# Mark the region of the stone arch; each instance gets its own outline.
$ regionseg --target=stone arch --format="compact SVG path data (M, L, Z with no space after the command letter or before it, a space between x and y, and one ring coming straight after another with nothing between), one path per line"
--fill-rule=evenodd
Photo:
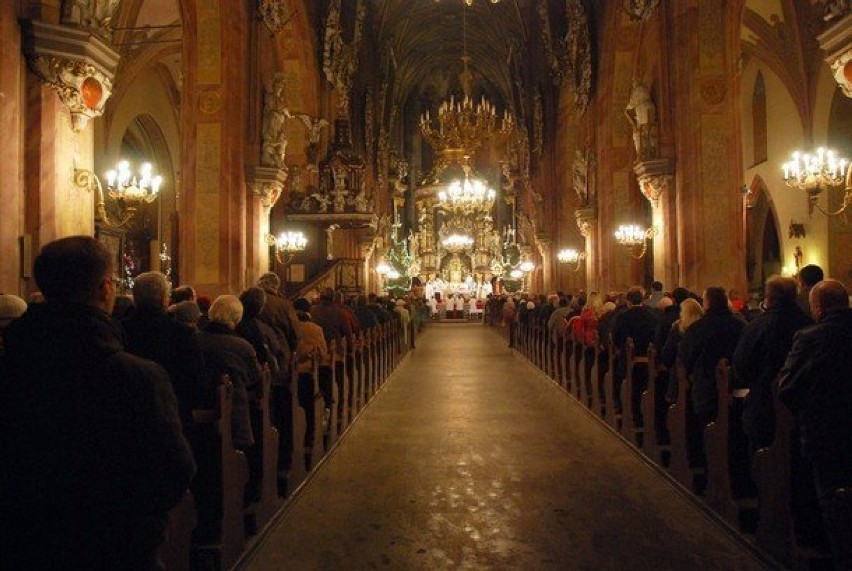
M748 187L746 198L746 275L748 282L748 289L752 292L761 292L765 279L769 277L774 273L779 273L782 268L780 226L776 210L770 193L763 178L757 173Z

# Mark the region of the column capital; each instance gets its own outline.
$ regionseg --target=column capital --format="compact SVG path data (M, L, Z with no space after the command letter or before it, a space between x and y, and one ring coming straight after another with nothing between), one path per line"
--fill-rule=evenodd
M119 61L119 55L98 38L86 30L62 25L49 24L36 20L25 22L23 28L25 36L24 51L30 69L46 84L55 90L60 99L70 112L72 128L75 132L80 132L86 127L90 119L102 115L105 104L112 92L114 75Z
M578 228L583 237L588 240L592 236L597 220L597 215L596 208L592 207L588 207L575 210L575 216Z
M665 189L668 188L673 180L674 166L673 161L669 158L641 161L635 163L633 168L637 178L641 192L649 201L654 208L658 207L660 199Z
M247 184L252 194L260 197L262 205L267 209L271 209L279 199L283 192L288 175L286 168L262 166L249 166L246 174Z

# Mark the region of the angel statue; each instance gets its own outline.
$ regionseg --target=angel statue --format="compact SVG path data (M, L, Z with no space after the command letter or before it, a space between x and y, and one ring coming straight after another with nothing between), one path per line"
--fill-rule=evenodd
M265 91L262 130L262 154L261 163L266 166L285 168L286 146L287 148L286 120L292 117L284 102L285 79L283 74L276 73Z
M317 164L319 151L321 140L321 136L323 129L329 125L328 120L321 118L313 119L310 115L304 114L299 114L295 117L302 121L306 128L308 136L308 146L306 150L307 159L309 164Z

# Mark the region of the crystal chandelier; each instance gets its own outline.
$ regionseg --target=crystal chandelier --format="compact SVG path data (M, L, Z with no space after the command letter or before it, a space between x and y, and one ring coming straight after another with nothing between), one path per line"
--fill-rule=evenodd
M474 0L462 0L466 6L470 7L474 5ZM500 3L501 0L489 0L491 4L496 4ZM440 0L435 0L436 3L440 3L442 1Z
M300 231L289 231L281 233L277 238L271 234L267 235L267 243L275 248L276 257L281 265L288 266L296 254L304 251L307 247L308 241L304 234Z
M449 213L463 216L489 212L495 204L496 192L481 180L477 179L471 180L467 175L463 181L457 180L450 183L446 189L438 192L439 207Z
M483 95L477 103L471 95L472 87L472 74L467 67L471 59L467 54L466 31L466 18L467 10L463 8L463 53L461 59L463 63L463 71L459 74L464 94L458 101L454 95L443 102L438 110L436 125L433 121L428 109L420 118L420 128L423 136L434 150L441 152L460 151L468 155L473 154L485 141L496 133L509 134L514 128L513 117L505 110L498 129L496 108ZM467 6L472 6L472 0L464 0Z
M821 147L813 154L793 152L791 160L783 164L785 184L789 187L804 191L808 195L809 203L809 212L813 212L814 205L826 215L834 216L844 212L852 201L852 164L847 174L847 166L850 162L845 158L839 158L834 150L827 150ZM841 209L832 212L824 210L817 202L819 196L825 191L843 186L846 181L845 193Z

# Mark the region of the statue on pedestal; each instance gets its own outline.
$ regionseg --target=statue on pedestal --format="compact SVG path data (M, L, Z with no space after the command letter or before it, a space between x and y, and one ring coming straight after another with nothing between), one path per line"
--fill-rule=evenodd
M625 110L625 114L633 129L633 140L638 162L658 157L658 129L655 104L652 99L649 88L639 80L634 80L630 98Z
M284 98L285 80L283 74L277 73L273 77L272 81L267 87L265 92L262 131L262 149L261 164L267 166L285 168L286 146L287 148L286 120L292 117L285 105Z

